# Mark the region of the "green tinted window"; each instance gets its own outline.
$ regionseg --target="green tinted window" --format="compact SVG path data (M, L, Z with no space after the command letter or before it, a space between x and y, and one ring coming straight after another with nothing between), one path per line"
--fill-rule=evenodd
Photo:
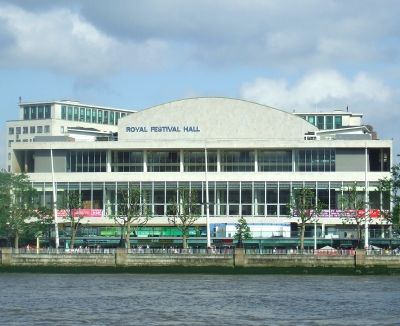
M326 116L326 129L333 129L333 116Z
M73 120L73 108L70 106L68 106L68 120Z
M86 108L86 122L91 122L91 110L93 109L89 108Z
M342 126L342 116L335 116L335 128L341 128Z
M97 123L97 110L93 108L92 111L92 123Z
M324 116L317 116L317 128L320 129L324 129Z
M62 106L61 109L61 119L67 120L66 119L67 114L66 111L66 106Z
M72 120L77 121L79 120L79 109L78 107L74 107L74 119Z

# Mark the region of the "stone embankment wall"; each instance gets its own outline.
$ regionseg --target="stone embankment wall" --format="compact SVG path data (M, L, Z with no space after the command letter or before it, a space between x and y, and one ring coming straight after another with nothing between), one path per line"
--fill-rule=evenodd
M35 251L27 253L15 253L9 248L1 248L1 266L42 267L50 266L65 267L161 267L182 267L201 268L205 267L242 268L329 268L335 269L362 268L377 268L400 269L400 256L372 255L366 255L365 250L358 250L354 256L307 255L285 254L250 254L246 255L243 249L236 249L234 254L166 254L142 253L130 254L123 250L118 250L112 253L36 253Z

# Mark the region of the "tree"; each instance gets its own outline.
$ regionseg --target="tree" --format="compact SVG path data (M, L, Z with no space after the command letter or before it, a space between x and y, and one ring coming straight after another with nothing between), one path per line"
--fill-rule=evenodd
M393 225L396 229L400 229L400 163L392 167L391 172L391 178L386 178L380 179L377 189L382 195L382 208L380 211L380 217L382 218L387 222Z
M121 226L122 230L122 234L124 241L125 248L130 248L130 241L131 229L133 228L134 234L137 235L139 227L143 226L147 223L150 218L145 200L139 187L137 186L128 188L127 190L120 190L117 195L118 195L118 206L117 213L113 217L116 222Z
M62 196L60 205L59 206L60 210L63 212L61 217L69 224L70 228L70 249L74 248L75 241L76 239L76 235L81 225L81 221L84 217L83 212L80 210L83 208L83 204L80 193L77 189L72 191L65 191Z
M177 197L174 201L170 203L170 214L168 218L169 223L173 224L176 227L181 231L182 235L183 248L185 249L189 248L187 243L189 234L189 230L200 217L200 207L198 204L196 192L187 188L179 188Z
M360 196L360 192L357 191L357 184L356 181L353 185L348 187L344 189L343 194L341 198L341 218L344 223L348 223L356 226L357 234L357 248L362 248L361 238L362 240L362 226L365 225L366 221L370 219L366 211L366 204L362 194Z
M28 176L24 174L13 174L2 172L0 174L0 228L8 238L14 238L14 247L18 249L21 236L27 233L32 222L35 222L37 218L40 218L40 212L35 204L37 193L35 189L33 188Z
M242 216L235 225L236 229L236 233L235 233L234 237L237 241L238 247L242 247L243 245L243 240L251 239L252 238L250 230L250 228L247 223L246 219Z
M314 191L310 188L304 187L305 188L295 189L293 191L289 205L291 212L291 216L298 219L298 221L300 228L300 249L304 251L304 241L306 224L315 222L317 221L323 207L323 204L318 200L316 200L316 196Z

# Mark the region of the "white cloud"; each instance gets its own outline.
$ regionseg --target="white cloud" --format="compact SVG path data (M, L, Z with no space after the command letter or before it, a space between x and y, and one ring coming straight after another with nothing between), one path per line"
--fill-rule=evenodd
M315 71L305 76L290 85L287 81L281 79L277 80L272 79L260 78L244 84L241 89L241 96L246 99L289 110L294 110L303 111L312 110L316 107L325 107L332 109L340 105L344 106L353 104L358 107L379 105L381 106L392 102L395 91L381 81L371 77L363 72L357 74L354 78L350 79L334 70Z
M0 29L8 35L7 42L0 50L0 64L7 67L14 66L18 67L49 68L55 71L67 73L80 77L93 77L104 76L111 72L127 68L132 69L152 68L161 64L163 56L168 52L168 46L161 40L149 38L138 42L131 40L121 41L106 34L87 21L81 16L68 9L58 9L37 13L29 12L15 6L0 4Z

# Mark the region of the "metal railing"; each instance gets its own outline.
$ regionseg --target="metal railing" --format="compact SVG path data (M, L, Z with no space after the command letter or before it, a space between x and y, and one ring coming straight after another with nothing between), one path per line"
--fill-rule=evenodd
M127 254L132 255L150 254L159 255L209 255L233 255L235 251L234 247L224 248L190 248L186 249L170 247L171 248L156 248L138 247L136 248L126 249ZM245 255L298 255L309 256L313 255L322 256L354 256L357 250L353 249L306 249L302 250L298 249L262 248L245 248ZM53 248L26 248L12 249L12 254L30 254L34 255L39 254L50 254L54 255L59 254L95 254L110 255L115 254L118 249L116 248L89 248L77 247L79 248L69 249L61 248L57 249ZM375 247L371 247L365 251L367 256L399 256L400 260L400 248L394 249L384 249Z

